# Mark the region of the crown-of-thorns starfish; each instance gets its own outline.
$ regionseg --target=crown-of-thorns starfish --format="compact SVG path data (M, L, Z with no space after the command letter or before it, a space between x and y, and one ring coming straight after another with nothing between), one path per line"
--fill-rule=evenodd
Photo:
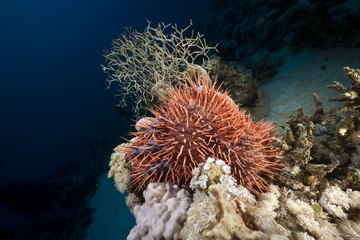
M216 81L210 85L208 74L200 79L196 76L192 78L188 77L188 86L182 86L176 89L165 101L164 107L151 111L154 116L150 121L143 121L142 126L146 131L131 133L136 137L130 146L123 148L131 167L131 184L137 186L137 190L142 189L149 182L172 182L179 185L188 185L192 176L192 170L209 157L223 160L231 167L232 173L239 183L254 193L265 190L267 184L263 177L265 175L270 176L279 171L282 164L277 161L276 157L281 152L271 144L275 133L275 126L271 123L261 121L254 123L246 113L238 107L229 96L227 91L221 91L219 87L215 89Z

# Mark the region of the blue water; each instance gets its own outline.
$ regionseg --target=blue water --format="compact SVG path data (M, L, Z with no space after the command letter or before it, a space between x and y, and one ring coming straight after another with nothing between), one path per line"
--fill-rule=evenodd
M356 0L278 0L274 1L254 0L188 0L178 1L70 0L31 0L0 0L0 202L0 240L45 239L83 239L96 209L89 208L89 203L98 188L98 178L108 170L108 163L112 148L121 143L131 129L131 113L126 108L119 111L115 107L119 100L115 98L116 86L107 91L106 75L102 71L100 64L104 64L103 51L111 48L111 41L124 31L124 27L129 26L142 32L149 20L155 25L160 22L176 24L179 29L187 27L191 18L195 24L194 28L201 31L211 46L218 42L219 55L226 61L236 61L251 70L259 85L268 83L277 73L286 58L310 49L323 50L338 47L350 48L360 48L360 2ZM113 188L112 196L117 194L122 205L116 207L116 216L123 216L123 224L119 224L118 229L124 239L135 221L125 204L124 196ZM295 58L293 65L299 63L299 58ZM328 56L326 61L338 56ZM103 185L109 187L112 180Z
M85 162L96 157L101 160L108 157L117 141L121 142L120 135L125 136L130 129L128 119L118 114L114 106L118 101L114 96L116 90L106 90L105 76L99 64L104 63L103 50L111 48L111 40L117 37L117 33L122 33L126 25L142 31L147 24L146 20L150 20L155 24L162 21L166 23L176 23L181 27L186 27L190 19L196 21L203 18L207 11L207 2L186 0L180 3L168 1L153 1L77 0L48 1L42 0L27 1L1 0L0 5L0 116L0 187L6 187L10 182L31 183L30 187L36 186L36 181L46 181L55 176L57 170L71 162L80 162L78 169L82 166L81 162ZM35 214L24 216L23 212L11 211L0 205L0 234L10 239L8 232L2 228L22 229ZM105 161L99 163L99 169L103 172L107 170ZM32 204L24 202L27 207ZM96 184L92 182L89 187ZM5 195L0 195L4 199ZM130 217L130 213L125 213Z

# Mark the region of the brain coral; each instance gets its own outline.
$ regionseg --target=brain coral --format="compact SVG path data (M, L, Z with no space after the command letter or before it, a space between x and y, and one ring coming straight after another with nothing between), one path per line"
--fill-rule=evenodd
M216 79L213 84L209 84L209 75L200 77L195 76L187 78L188 84L175 89L165 101L165 106L157 111L150 110L155 117L150 121L144 121L142 128L146 131L132 133L136 138L131 142L131 146L124 147L123 150L131 165L131 181L140 191L148 182L172 182L179 185L188 185L192 176L192 170L209 157L222 159L231 167L232 173L239 183L251 191L256 192L266 189L266 183L262 176L270 175L278 171L281 164L277 162L276 156L280 153L272 144L272 139L275 134L274 126L268 122L253 122L247 114L236 105L227 92L221 91L219 87L215 87Z

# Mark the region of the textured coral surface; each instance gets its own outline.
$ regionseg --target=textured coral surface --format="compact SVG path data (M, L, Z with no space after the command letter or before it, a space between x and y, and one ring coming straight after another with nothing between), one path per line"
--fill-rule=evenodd
M133 228L127 238L129 240L135 240L139 239L148 240L156 239L173 240L180 239L180 231L187 215L187 210L190 204L190 199L186 190L182 189L175 185L160 183L150 183L144 193L144 197L145 201L143 205L139 205L134 208L134 217L135 215L137 225Z

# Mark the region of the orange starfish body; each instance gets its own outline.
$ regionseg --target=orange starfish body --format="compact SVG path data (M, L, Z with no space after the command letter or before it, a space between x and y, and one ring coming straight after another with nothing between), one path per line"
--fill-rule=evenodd
M266 182L262 176L266 175L271 176L281 168L282 164L277 162L276 156L281 152L272 145L272 140L276 132L273 123L261 121L254 123L246 113L237 106L229 96L227 91L221 91L219 87L215 89L216 81L210 85L208 75L199 79L200 77L188 78L188 86L182 86L176 89L166 100L165 106L157 111L151 110L155 120L144 122L145 131L132 133L137 139L123 149L132 167L132 184L136 184L139 191L149 182L172 182L179 185L188 185L192 176L192 170L202 162L206 162L208 157L224 160L231 168L233 176L237 179L238 183L255 193L266 189Z

